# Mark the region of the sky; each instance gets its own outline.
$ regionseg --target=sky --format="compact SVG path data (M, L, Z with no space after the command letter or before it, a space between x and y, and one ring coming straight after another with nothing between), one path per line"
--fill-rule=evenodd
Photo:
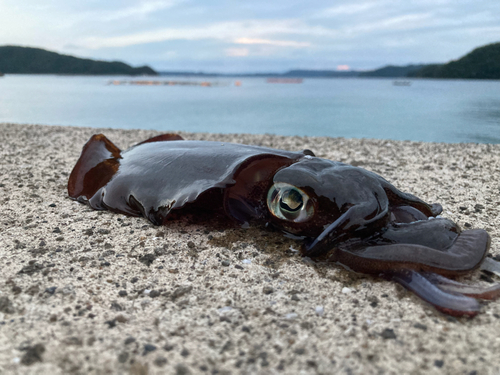
M500 0L306 0L204 0L0 0L0 45L18 45L43 48L60 53L103 60L121 60L134 66L147 65L159 71L197 71L227 73L250 72L283 72L291 69L368 70L390 64L399 65L447 62L460 57L479 46L500 41Z

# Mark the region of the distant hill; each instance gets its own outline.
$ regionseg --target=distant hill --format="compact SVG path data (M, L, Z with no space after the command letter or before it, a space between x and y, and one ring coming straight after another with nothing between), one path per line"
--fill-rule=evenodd
M0 46L0 72L7 74L61 74L84 75L158 75L155 71L148 66L144 66L135 68L125 63L116 61L110 62L79 58L67 55L63 55L42 49L37 48L14 46Z
M395 78L406 77L410 73L422 69L427 65L419 64L421 65L415 65L399 66L389 65L375 70L362 72L359 73L359 77L376 77Z
M444 64L437 64L425 66L421 69L408 74L409 77L432 78L465 79L500 79L500 43L494 43L477 48L460 59Z

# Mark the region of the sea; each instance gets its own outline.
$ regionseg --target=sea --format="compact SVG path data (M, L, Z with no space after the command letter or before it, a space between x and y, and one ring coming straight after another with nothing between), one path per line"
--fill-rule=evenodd
M269 82L266 78L192 77L124 77L37 75L6 75L0 78L0 122L127 129L153 129L167 132L178 131L224 133L243 133L361 138L457 143L467 142L482 143L500 143L500 81L458 80L426 80L422 79L400 80L367 78L305 79L301 82L276 80Z

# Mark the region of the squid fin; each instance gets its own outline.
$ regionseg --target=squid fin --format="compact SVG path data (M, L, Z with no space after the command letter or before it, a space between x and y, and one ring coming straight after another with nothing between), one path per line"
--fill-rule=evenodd
M141 144L157 142L169 141L184 140L180 135L173 133L165 133L167 134L162 134L148 139L137 144L136 145L136 146Z
M119 161L121 157L121 150L117 147L102 134L97 134L92 136L83 148L81 155L70 175L68 183L68 195L72 198L84 202L88 201L95 193L109 182L118 169Z

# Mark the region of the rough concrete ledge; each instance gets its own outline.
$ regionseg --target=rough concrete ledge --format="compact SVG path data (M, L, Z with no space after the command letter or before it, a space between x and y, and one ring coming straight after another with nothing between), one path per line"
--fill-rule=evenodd
M187 217L164 227L153 227L145 219L94 211L67 198L66 180L90 134L101 132L123 149L159 132L140 130L95 129L30 125L0 124L0 257L2 268L0 279L0 373L73 374L127 373L208 374L317 374L487 374L500 372L500 301L485 305L481 314L472 321L445 317L395 284L368 276L356 275L333 265L305 261L294 251L299 245L279 235L256 228L247 230L213 223L205 225ZM381 174L398 187L431 202L441 202L445 215L464 227L485 228L492 237L491 253L500 253L500 217L499 207L500 145L470 144L438 144L381 140L183 133L184 138L241 142L293 150L312 149L319 156L358 165ZM461 279L465 282L486 283L477 272Z

